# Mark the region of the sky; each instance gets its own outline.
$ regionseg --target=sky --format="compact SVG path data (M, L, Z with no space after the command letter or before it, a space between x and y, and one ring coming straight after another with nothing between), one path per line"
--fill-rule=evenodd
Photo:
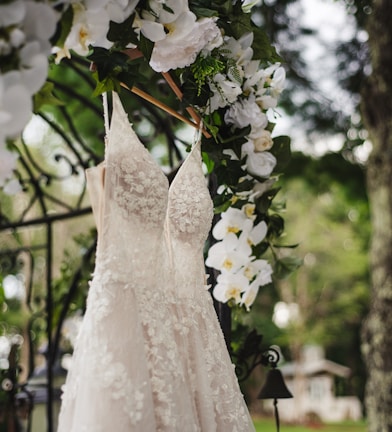
M316 36L310 36L300 41L305 47L304 58L308 61L310 75L320 88L321 92L329 96L335 108L351 116L354 111L354 104L351 98L337 87L335 72L337 61L332 52L331 52L338 42L349 40L353 36L355 29L354 18L348 16L344 2L340 0L300 0L300 4L294 3L292 13L300 17L302 25L308 27L316 32ZM292 119L282 114L275 129L276 134L287 134L292 138L292 149L306 151L317 156L329 151L339 151L344 140L343 136L320 137L316 142L312 142L310 147L300 126L294 123ZM371 149L371 144L365 141L365 144L357 150L358 160L365 161ZM361 35L365 40L367 36L364 31ZM298 6L302 9L298 15L297 11Z

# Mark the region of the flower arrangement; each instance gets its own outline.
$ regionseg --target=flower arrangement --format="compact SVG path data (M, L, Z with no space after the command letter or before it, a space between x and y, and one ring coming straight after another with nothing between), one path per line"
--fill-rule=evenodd
M162 73L175 84L183 103L191 108L196 128L201 120L205 131L202 143L203 155L209 173L213 173L219 186L215 200L215 211L222 216L211 233L217 242L210 247L206 265L220 271L213 295L219 300L250 308L260 286L270 283L272 274L282 268L282 261L273 269L270 263L261 258L283 231L283 219L275 212L271 212L271 204L279 189L275 184L290 155L289 137L272 137L278 99L284 87L285 73L278 56L261 29L253 24L250 11L258 0L60 0L54 1L10 0L0 6L0 186L12 193L17 190L12 174L17 157L7 150L6 142L20 134L32 114L34 97L41 92L48 73L48 57L54 54L56 63L75 53L94 62L97 81L96 95L111 90L120 91L120 84L132 88L142 77L141 64L146 62L153 73Z

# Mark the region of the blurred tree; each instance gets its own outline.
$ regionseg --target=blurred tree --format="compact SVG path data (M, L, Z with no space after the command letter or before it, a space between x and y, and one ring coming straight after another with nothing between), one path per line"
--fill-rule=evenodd
M387 0L374 0L366 27L369 35L369 43L372 67L371 72L362 89L362 112L364 123L368 131L373 148L367 164L367 187L371 211L372 235L370 250L371 290L370 311L363 328L363 351L369 374L366 397L370 432L392 432L392 363L390 354L392 350L392 268L391 264L392 250L392 56L392 3Z
M301 164L300 158L294 161L306 183L293 183L293 190L298 186L300 202L308 197L307 205L314 202L309 186L316 185L320 188L316 193L336 200L328 224L313 224L331 242L339 220L346 225L348 213L341 205L348 190L363 192L365 188L345 162L355 160L356 149L366 138L362 120L358 115L361 90L363 119L373 145L373 152L367 163L368 179L367 188L371 206L373 235L371 251L372 299L370 313L363 332L364 352L370 374L367 404L371 432L392 431L392 364L387 356L392 347L392 319L389 313L391 298L391 277L390 260L392 244L391 209L392 184L391 179L390 121L391 67L391 5L385 0L340 0L347 5L348 16L355 18L357 26L351 38L329 48L331 53L336 53L337 67L332 79L351 103L353 110L344 110L320 87L320 81L310 74L304 55L306 40L317 37L313 29L301 27L301 10L298 0L265 0L253 17L264 25L269 36L275 43L287 66L289 81L288 91L284 94L283 105L286 112L292 116L293 122L307 131L311 140L323 136L341 134L342 150L336 157L321 158L320 163ZM363 285L358 280L356 270L364 265L362 256L354 263L352 252L349 259L340 257L338 248L333 244L333 257L320 254L319 261L332 260L338 267L335 272L344 275L350 289L340 280L335 279L333 273L318 274L309 286L320 287L326 279L331 284L321 293L324 301L318 304L325 322L334 329L341 318L340 312L347 311L353 297L363 302ZM62 69L53 70L50 78L58 92L65 91L62 96L67 105L53 108L50 114L56 116L55 109L67 117L76 119L77 127L73 129L73 123L64 122L65 132L73 134L73 142L79 142L77 131L83 130L84 137L90 137L86 145L91 153L84 163L97 162L102 158L102 128L97 128L96 121L90 121L85 97L82 104L72 92L73 82L81 82L64 68L73 65L63 63ZM174 141L166 116L161 116L158 110L140 102L134 116L142 114L144 118L154 118L159 126L150 136L163 134L169 143ZM351 239L357 249L359 240L365 243L366 233L361 232L361 223L351 221L350 229L358 231ZM90 107L101 119L100 104L96 98ZM335 333L330 346L343 337L347 341L350 336ZM157 82L149 87L158 92L162 89ZM91 78L80 68L75 74L84 74L87 81ZM363 30L366 26L370 38L368 44ZM368 49L370 45L372 69L369 65ZM272 293L268 300L272 306L274 298ZM331 311L334 303L338 308L336 313ZM321 321L315 314L312 323ZM260 330L264 333L269 324L265 324ZM363 87L366 77L371 71L367 84ZM59 289L59 303L63 299ZM63 84L71 84L64 90ZM340 295L335 298L335 289ZM337 183L332 186L331 178ZM355 309L349 312L355 315Z
M280 285L281 298L287 303L296 303L299 307L299 318L291 323L288 341L298 359L304 343L318 343L325 347L329 358L351 367L353 375L353 385L351 391L363 398L364 376L360 352L360 342L359 337L361 322L367 311L368 297L368 279L367 250L370 226L367 199L364 188L365 180L363 169L334 154L327 154L316 160L299 155L295 157L292 172L288 172L287 186L289 241L297 240L300 244L298 251L304 259L304 264L298 272ZM335 172L327 168L334 165Z
M279 344L285 354L293 360L298 360L305 344L319 344L326 349L328 358L351 367L352 375L346 391L363 399L365 376L363 363L361 359L359 334L362 320L368 310L368 280L367 249L370 227L368 205L365 190L365 176L362 168L345 160L337 154L326 154L318 160L299 153L294 153L292 163L285 174L284 198L288 208L285 218L287 226L286 244L299 243L296 253L305 261L302 267L285 280L276 282L277 290L263 289L256 304L248 318L264 336L264 344ZM292 312L290 317L279 315L274 306L279 301L284 302L285 312Z
M314 137L323 132L327 135L341 133L342 148L340 155L355 162L358 148L369 137L373 149L366 163L367 193L370 205L371 220L370 267L371 298L369 315L362 328L363 352L369 375L367 389L366 405L370 432L392 431L392 363L389 358L392 347L392 318L391 311L392 274L390 260L392 253L392 186L391 141L392 47L392 29L390 25L392 14L392 3L387 0L343 0L339 3L346 5L348 24L350 19L354 27L351 37L328 48L337 62L337 67L332 75L333 81L352 106L350 111L343 109L320 87L321 73L317 75L318 80L312 80L308 65L303 60L300 44L308 30L299 28L300 8L293 8L297 2L286 0L271 0L264 2L262 15L272 21L268 26L270 37L278 44L278 50L287 63L291 85L286 95L286 110L301 122L301 126L308 129L309 136ZM335 173L335 166L324 167L317 177L317 182L327 169ZM297 19L293 19L293 10L297 11ZM345 181L350 177L342 175L341 180Z

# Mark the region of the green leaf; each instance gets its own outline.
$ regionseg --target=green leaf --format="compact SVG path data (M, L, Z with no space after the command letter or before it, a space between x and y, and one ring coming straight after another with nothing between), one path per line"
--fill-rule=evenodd
M40 110L43 105L50 105L59 106L64 105L64 102L57 98L53 93L54 88L55 88L54 84L50 82L46 82L38 92L34 95L33 102L33 112L36 113Z
M147 60L148 61L150 61L152 53L154 47L154 43L151 40L147 39L141 32L140 36L140 40L139 47L144 56Z
M269 247L269 243L267 242L262 242L252 247L252 251L254 256L257 257L262 257L266 251Z
M207 86L200 87L196 82L194 78L191 73L187 73L189 74L184 74L183 79L183 83L181 87L183 94L184 100L187 104L197 106L206 106L208 100L210 96L210 93Z
M272 147L269 151L275 156L277 160L277 164L274 169L274 172L282 172L286 166L287 166L291 159L291 154L290 137L286 136L280 136L273 139L274 143Z
M254 34L254 38L252 46L254 53L253 58L261 60L263 62L269 62L273 63L282 61L281 57L277 53L275 47L272 46L270 40L265 32L260 28L252 25L252 30Z
M94 97L98 96L103 93L113 91L120 92L121 89L119 81L114 79L115 78L107 77L100 81L97 76L96 77L97 83L95 88L93 94Z
M231 201L226 201L226 202L220 205L214 206L214 212L215 214L219 214L227 210L231 205Z
M280 190L280 187L276 187L268 190L260 197L256 199L256 202L255 202L257 210L262 214L266 214L271 205L272 202L275 197Z
M276 248L283 248L294 249L298 247L299 245L299 243L295 243L297 244L273 244L273 247Z
M189 0L189 9L199 17L220 16L226 18L231 13L233 8L231 0Z
M208 174L212 173L213 169L214 171L215 164L213 160L209 157L208 153L204 152L202 152L202 159L207 169Z
M132 87L137 76L138 69L140 62L136 60L131 61L125 53L115 51L114 53L100 47L95 47L93 53L87 58L95 63L97 74L94 74L95 78L102 84L98 84L94 94L100 94L104 91L110 90L114 87L119 89L119 82L122 82L130 88Z
M196 7L192 7L192 11L198 18L205 17L211 18L212 17L218 16L218 15L217 11L211 9L200 7L194 6Z
M56 30L54 34L50 39L51 45L53 46L57 46L61 48L63 47L66 39L71 29L74 15L72 6L70 5L61 16L61 20L58 23Z
M234 38L238 39L246 33L251 32L252 28L250 22L250 15L241 13L242 14L235 15L230 26L232 34Z
M95 63L99 81L103 81L114 69L118 64L118 58L115 58L114 53L113 54L108 50L104 48L98 47L94 47L93 52L86 58L94 63ZM123 61L126 62L126 60Z
M218 178L219 184L226 184L234 188L238 187L240 177L244 177L245 173L241 167L242 163L239 161L227 160L225 165L220 165L222 166L217 167L215 171Z
M2 282L2 277L0 277L0 306L4 301L5 303L5 294Z
M273 235L275 237L279 237L283 234L284 228L284 219L278 214L273 214L269 216L268 227L268 236L270 239Z
M115 43L117 49L125 49L129 43L138 44L138 39L133 26L134 19L136 14L131 14L126 20L121 23L110 21L109 28L107 35L107 39Z
M274 275L279 279L284 279L286 278L295 271L303 264L303 260L297 257L293 256L287 256L289 257L284 257L276 260L273 266L274 268Z
M249 180L246 180L239 182L235 189L237 193L238 192L248 191L252 190L252 189L254 182L252 179L247 179Z

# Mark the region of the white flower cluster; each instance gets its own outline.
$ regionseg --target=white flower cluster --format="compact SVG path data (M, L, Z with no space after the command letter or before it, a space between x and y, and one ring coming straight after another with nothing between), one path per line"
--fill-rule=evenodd
M238 39L227 35L218 27L216 17L197 17L190 9L186 0L51 0L11 0L0 6L0 187L10 193L17 191L17 181L11 178L18 156L8 151L6 146L7 140L16 138L22 131L31 116L33 95L38 92L46 80L48 71L48 55L55 52L58 63L63 57L70 57L72 51L85 57L92 47L111 48L114 42L107 38L112 23L124 23L129 17L132 36L142 42L144 38L154 43L149 64L155 72L164 72L190 66L201 59L212 55L219 66L211 76L203 76L197 84L208 85L210 97L204 112L207 116L218 110L225 125L239 130L249 127L249 132L238 156L231 149L223 150L231 159L244 161L245 174L242 180L252 180L252 189L238 193L232 198L247 202L241 209L232 207L223 213L221 219L213 229L213 235L218 242L210 248L206 265L221 271L213 295L223 303L230 300L249 309L255 299L259 287L271 282L272 269L267 261L256 258L252 247L262 242L268 232L265 221L256 222L254 200L269 189L274 180L270 177L277 163L275 156L269 151L273 145L270 116L284 87L285 72L278 62L264 68L259 60L253 59L253 33L247 33ZM50 40L60 23L65 26L60 30L69 32L61 38L60 46L52 46ZM242 12L247 13L260 0L241 0ZM129 48L136 47L130 43Z
M51 3L28 0L14 0L0 6L0 187L4 187L5 192L17 192L16 180L10 180L16 166L17 156L6 149L6 140L15 138L20 134L31 117L32 109L32 97L41 87L47 78L48 66L48 56L51 52L56 53L56 61L59 62L62 58L71 56L71 50L82 56L88 55L90 46L109 48L114 44L107 39L110 21L121 23L135 12L133 25L136 32L155 43L150 64L155 71L161 72L191 65L201 50L212 50L223 42L220 31L212 17L199 19L189 10L188 2L181 0L149 0L145 9L136 9L140 0L61 0ZM72 8L72 25L62 47L52 47L49 41L53 34L62 15L54 10L56 5L62 5L63 9Z
M144 36L155 43L150 62L151 67L158 72L166 72L170 70L188 66L193 63L201 50L205 50L210 51L214 48L221 45L223 41L220 30L216 24L214 18L203 18L199 19L189 10L188 3L182 0L150 0L149 3L151 10L144 10L135 20L141 31Z
M31 115L32 109L32 96L39 90L46 80L48 68L48 56L51 50L49 39L55 31L58 18L53 8L46 4L28 0L18 0L0 5L0 187L5 186L5 190L9 192L15 192L17 182L11 179L13 171L16 165L17 157L14 153L9 152L6 147L6 140L17 137L23 130Z
M144 10L137 8L139 0L89 0L77 1L67 0L72 4L73 12L73 20L71 30L62 48L55 48L58 61L65 56L69 58L71 49L81 55L88 55L89 45L110 48L113 43L107 39L110 21L121 23L133 13L135 13L133 24L134 30L154 43L150 65L156 72L164 72L181 67L189 66L195 59L198 53L203 49L212 49L222 43L219 29L212 18L205 18L199 19L189 10L188 2L181 0L149 0Z
M262 183L254 179L252 189L238 194L232 198L248 201L241 209L231 207L221 214L221 219L214 228L212 233L217 242L209 249L206 265L221 271L212 295L220 302L233 302L249 310L255 299L260 287L271 282L272 266L265 260L257 259L252 254L252 247L263 241L267 232L267 225L263 220L255 225L255 199L268 190L275 180L270 177L277 163L275 156L269 151L274 144L269 128L268 112L277 106L277 101L284 87L286 70L277 63L262 69L259 60L253 60L253 33L246 33L238 40L226 36L220 50L228 59L226 72L219 73L209 79L209 86L212 93L208 109L212 112L225 107L224 122L238 129L251 127L246 141L241 148L241 160L245 160L244 170L249 174L241 180L251 179L252 176L265 179ZM223 150L233 160L239 159L232 149Z
M237 305L244 306L248 310L253 303L260 287L271 282L272 268L266 260L256 259L252 254L252 247L262 242L267 233L267 225L263 220L254 226L254 204L246 204L240 209L232 207L222 213L220 221L214 227L212 233L214 238L219 241L209 248L206 265L220 271L213 294L218 301L225 303L233 300Z
M268 178L276 165L276 158L268 151L273 145L271 133L267 128L269 121L267 115L268 111L276 107L278 98L283 90L285 82L285 69L277 63L264 69L260 67L260 60L253 60L253 51L251 47L253 40L253 33L246 33L238 41L231 37L226 37L220 51L233 62L225 74L219 73L210 79L209 86L213 94L210 100L209 110L212 112L220 108L228 107L224 117L225 123L239 129L250 126L250 132L247 137L247 141L242 147L242 158L246 157L246 171L255 176L259 177ZM238 159L233 152L228 152L231 158Z
M47 76L48 64L47 58L51 51L57 54L57 61L70 56L71 50L82 56L88 55L90 46L109 48L114 44L107 37L110 21L121 23L135 12L134 31L155 43L149 65L157 72L163 72L192 65L200 51L207 55L215 48L220 47L237 63L231 74L217 74L210 81L210 87L213 93L210 103L211 110L230 105L225 117L227 123L239 127L251 124L253 129L249 137L255 148L244 146L243 150L247 157L247 168L250 173L266 176L274 167L274 158L266 152L259 154L261 149L266 150L272 141L265 128L267 123L266 116L259 110L274 106L284 79L283 69L273 70L258 70L259 62L252 60L252 34L246 35L238 41L228 37L224 40L215 18L198 18L189 10L188 2L181 0L148 0L143 8L138 7L140 0L59 0L51 3L28 0L14 0L0 6L0 152L2 163L0 174L0 187L4 186L14 170L17 158L6 150L5 143L7 138L14 138L19 135L29 120L32 110L32 97L42 86ZM50 40L62 15L53 8L60 5L65 10L72 7L72 24L62 47L51 47ZM257 1L243 0L242 5L244 12L248 12ZM246 100L241 96L248 94Z
M122 22L133 13L136 6L140 0L84 0L80 1L70 0L65 0L61 3L71 5L73 14L72 26L67 36L63 47L54 47L53 51L57 54L57 63L64 57L71 57L71 50L82 56L86 56L89 52L89 45L109 48L114 44L107 39L107 34L109 30L110 21L118 22Z

